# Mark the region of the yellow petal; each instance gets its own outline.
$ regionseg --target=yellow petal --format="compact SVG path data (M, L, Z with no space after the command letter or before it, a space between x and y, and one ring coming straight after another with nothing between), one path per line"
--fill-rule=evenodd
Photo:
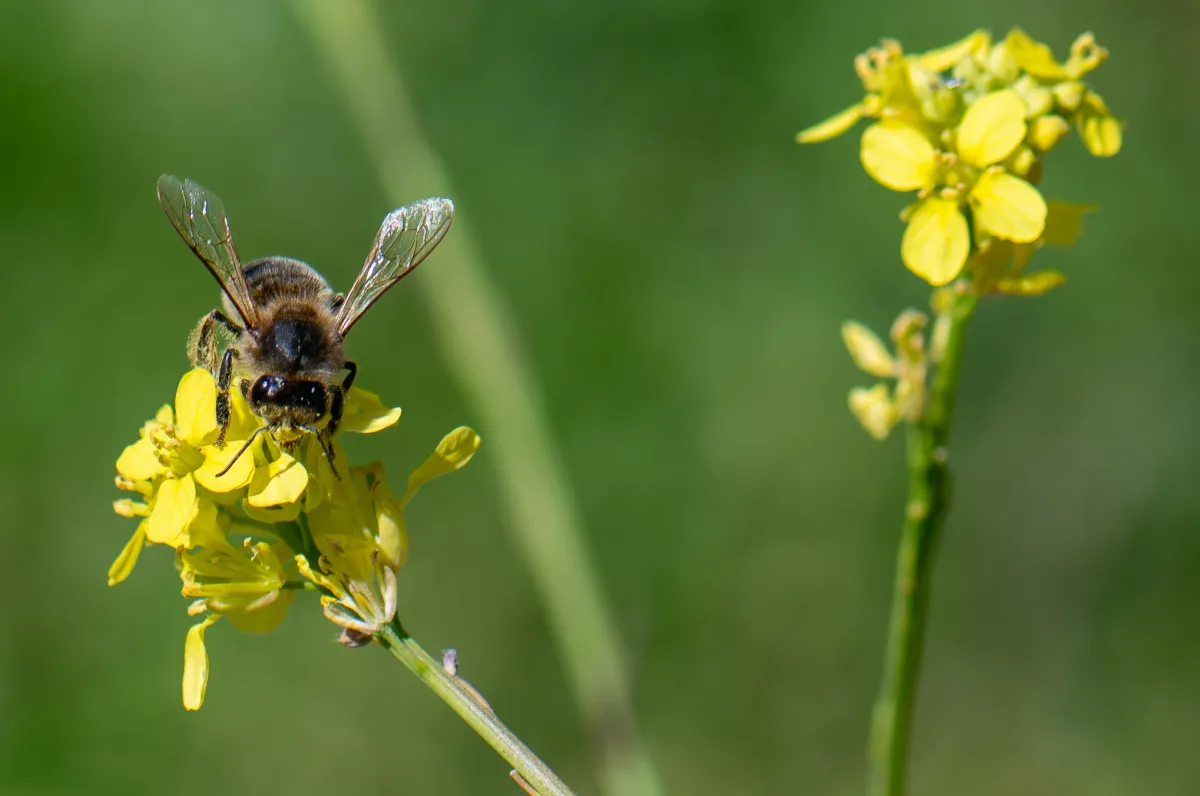
M862 388L855 388L850 391L848 398L849 408L866 431L877 440L884 440L898 419L898 414L890 398L885 384L879 383L870 389Z
M1055 246L1066 247L1074 245L1082 233L1082 226L1083 216L1087 213L1094 212L1099 208L1095 205L1075 204L1059 202L1047 202L1047 217L1043 236L1045 244Z
M990 42L990 34L984 30L978 30L955 43L920 54L913 57L921 66L933 72L942 72L950 69L964 58L971 54L987 47Z
M863 107L861 103L852 106L823 121L812 126L798 133L796 138L798 144L826 141L847 131L863 117Z
M896 362L883 343L870 329L854 321L848 321L842 325L842 336L852 358L857 366L866 372L879 377L887 377L894 376L896 372Z
M227 615L231 623L240 631L259 634L270 632L280 625L285 617L294 597L294 591L286 590L273 592L274 598L249 611L236 611Z
M939 198L931 198L921 202L912 215L902 241L902 259L908 268L934 286L944 285L956 278L963 268L969 248L969 234L966 221L959 209L956 201Z
M303 450L303 461L310 480L305 494L303 510L307 513L314 511L326 500L332 497L338 483L330 463L321 447L314 438L309 438ZM343 463L347 461L344 449L335 441L333 447L336 462Z
M362 433L373 433L396 424L401 414L400 407L390 408L385 406L376 394L353 387L347 395L340 430Z
M183 376L178 386L175 401L176 421L176 430L179 438L197 447L215 442L219 431L215 416L217 391L216 384L211 374L202 368L195 368Z
M262 424L254 414L239 388L230 390L231 418L229 427L226 434L226 439L238 439L247 440Z
M135 532L108 571L108 585L112 586L126 579L134 567L142 549L146 542L146 529L147 521L143 520L138 526Z
M188 524L186 530L186 535L181 545L189 549L199 546L212 545L224 540L228 525L222 526L222 518L217 505L213 501L200 498L195 515Z
M408 549L406 529L403 516L403 505L396 500L380 469L378 478L371 488L371 497L375 510L376 541L383 562L394 569L398 569L406 562Z
M862 137L860 158L865 169L876 181L889 188L899 191L915 190L932 185L936 162L936 149L920 132L910 126L878 123L867 128Z
M207 446L204 450L204 464L192 473L199 485L210 491L218 493L230 492L246 487L250 483L255 471L254 451L248 450L241 454L237 460L233 462L233 457L237 455L245 444L245 440L227 440L223 448L218 448L214 445ZM232 466L223 475L217 476L232 462Z
M198 710L203 703L209 674L209 663L204 641L204 631L220 617L211 614L201 622L191 627L188 632L185 643L185 656L182 686L184 708L190 711Z
M147 521L146 536L151 543L162 544L177 548L187 546L187 529L190 522L196 517L199 509L194 482L190 475L182 478L164 480L159 487L151 514Z
M262 508L251 505L248 500L242 500L241 504L244 512L250 519L269 524L288 522L296 520L304 505L300 502Z
M116 469L123 477L136 481L147 480L167 472L167 468L160 463L157 457L153 443L147 438L143 438L126 447L117 460Z
M957 151L961 159L969 165L982 168L1004 159L1020 144L1026 135L1025 105L1016 92L1011 88L991 93L979 99L967 109L959 126L957 136Z
M429 456L422 465L410 474L405 493L400 502L405 504L419 488L433 479L463 467L472 457L477 450L481 441L478 435L470 428L460 427L446 435L439 444L434 453Z
M994 288L995 292L1007 295L1022 296L1039 296L1066 282L1066 277L1058 271L1049 270L1013 278L1000 279Z
M995 171L982 175L972 190L969 198L973 209L975 222L980 229L998 237L1017 242L1032 242L1040 237L1044 229L1047 212L1047 207L1040 193L1026 181L1002 171Z
M1018 28L1014 28L1008 35L1005 41L1010 54L1021 68L1030 74L1041 79L1056 81L1067 80L1070 76L1066 69L1056 61L1050 48L1045 44L1034 40Z
M262 467L256 468L250 486L247 501L251 506L262 508L294 503L302 496L308 483L308 473L300 462L285 452L281 451L278 459Z

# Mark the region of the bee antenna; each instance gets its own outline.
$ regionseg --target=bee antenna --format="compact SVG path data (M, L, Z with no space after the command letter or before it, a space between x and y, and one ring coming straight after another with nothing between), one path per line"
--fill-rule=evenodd
M243 445L225 467L221 471L216 474L216 477L221 477L225 475L258 437L262 433L268 429L264 426L260 426Z

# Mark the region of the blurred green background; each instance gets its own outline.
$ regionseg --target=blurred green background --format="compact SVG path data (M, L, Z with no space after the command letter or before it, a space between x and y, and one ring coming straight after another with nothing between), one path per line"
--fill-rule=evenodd
M837 336L848 316L883 330L901 308L922 305L928 290L899 264L901 197L873 184L857 164L857 135L809 149L793 145L794 132L860 98L851 58L886 35L923 50L987 26L999 35L1016 23L1063 54L1078 33L1091 28L1113 56L1091 81L1129 125L1124 152L1095 161L1074 138L1049 158L1043 188L1048 197L1102 204L1078 247L1038 255L1072 280L1045 300L986 302L970 333L954 442L957 497L940 553L915 738L913 792L932 794L1188 794L1200 792L1200 638L1194 629L1200 582L1197 324L1200 228L1193 217L1200 110L1191 100L1200 12L1194 3L1057 2L761 3L620 0L604 3L387 3L380 10L424 127L446 161L460 219L469 219L536 370L632 664L640 726L671 794L860 793L865 732L880 665L904 483L901 440L873 443L845 410L845 391L861 383ZM109 590L104 574L134 526L111 513L113 460L186 369L185 338L218 289L167 224L153 193L160 172L194 177L225 198L244 257L281 253L308 259L342 288L351 281L389 204L326 69L297 19L279 3L49 1L0 9L0 245L6 294L0 496L5 561L0 591L0 791L7 794L516 793L502 760L380 649L344 650L314 604L300 601L279 631L257 638L220 624L208 635L213 672L204 710L186 715L179 698L186 611L168 551L149 549L129 581ZM413 557L401 577L401 614L428 649L459 648L465 674L521 736L582 793L597 793L595 764L539 605L500 511L485 427L477 463L427 490L409 513ZM350 339L362 383L406 410L398 429L352 442L351 454L405 473L455 424L479 424L437 354L417 281L438 267L436 258L385 299Z

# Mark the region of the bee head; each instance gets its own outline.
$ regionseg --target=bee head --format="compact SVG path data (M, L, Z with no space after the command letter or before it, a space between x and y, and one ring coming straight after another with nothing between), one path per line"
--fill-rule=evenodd
M259 409L269 406L279 408L294 409L317 416L324 413L327 393L323 384L315 381L292 379L290 380L278 375L267 374L260 377L250 388L248 398L252 407Z

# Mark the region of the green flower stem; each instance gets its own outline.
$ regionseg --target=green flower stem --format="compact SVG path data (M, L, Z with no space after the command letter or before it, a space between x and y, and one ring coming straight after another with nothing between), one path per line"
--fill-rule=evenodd
M944 354L936 372L924 417L907 427L907 462L910 480L906 514L897 558L894 591L883 678L873 711L869 755L868 796L900 796L904 793L912 719L930 589L933 562L939 530L949 504L948 441L966 331L978 300L976 295L968 290L957 295L949 309L950 323Z
M451 675L406 633L399 621L395 620L383 628L375 638L461 717L542 796L572 796L573 792L561 781L555 773L524 744L457 677Z
M485 434L492 440L491 454L508 520L547 615L571 691L584 716L598 754L598 777L607 796L658 796L663 789L638 731L620 637L590 558L581 521L545 412L540 388L519 344L510 310L482 264L470 230L470 213L462 213L436 253L435 261L416 281L426 292L436 336L448 364L478 416ZM454 196L437 154L418 127L401 74L391 58L382 34L386 29L371 0L292 0L292 5L324 57L360 131L389 197L397 204L436 193Z

